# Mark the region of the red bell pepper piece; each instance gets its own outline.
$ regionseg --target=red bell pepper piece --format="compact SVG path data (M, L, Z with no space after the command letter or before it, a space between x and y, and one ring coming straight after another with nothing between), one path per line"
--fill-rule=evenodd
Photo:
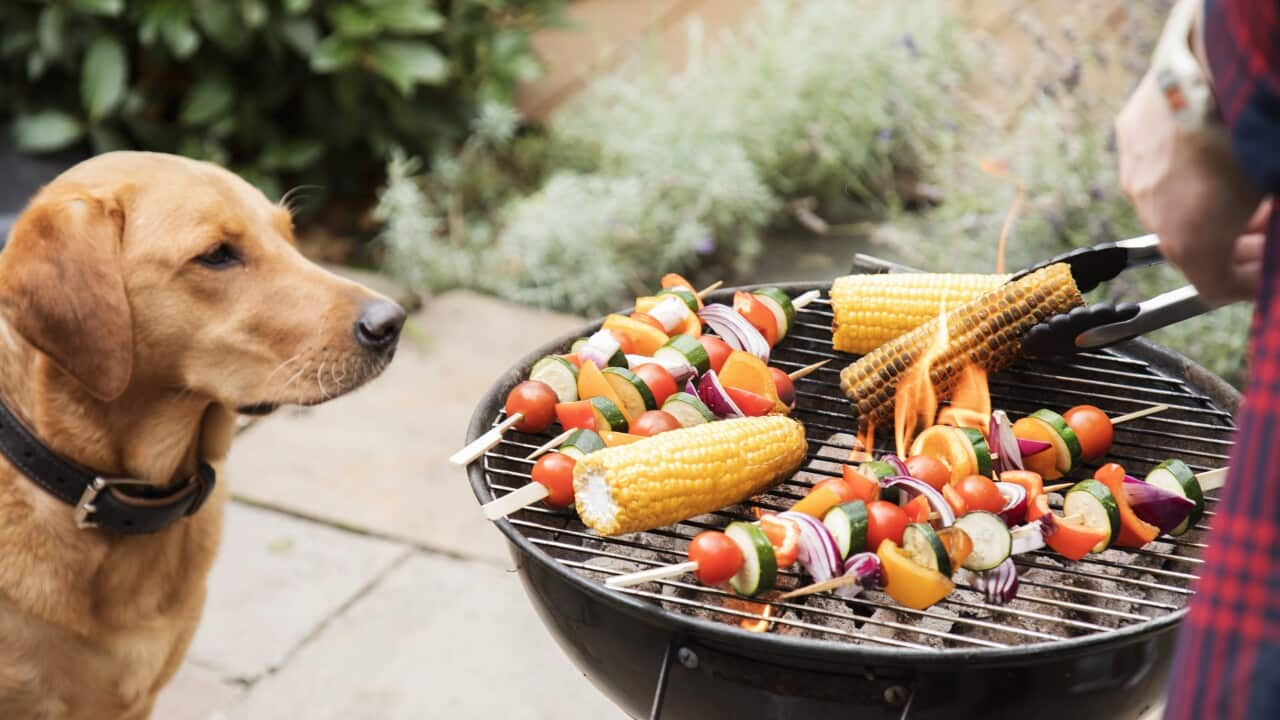
M555 411L557 419L564 429L577 429L596 430L594 407L589 400L580 400L578 401L556 404Z
M1115 463L1108 463L1098 468L1093 477L1107 486L1111 491L1116 500L1120 514L1121 524L1120 530L1112 544L1121 547L1140 548L1153 540L1160 534L1159 528L1138 518L1129 504L1123 486L1125 472L1123 467Z
M1042 493L1029 505L1027 518L1030 523L1046 515L1053 515L1052 520L1054 527L1053 532L1045 538L1045 542L1057 553L1070 560L1079 560L1088 555L1095 546L1106 538L1106 531L1094 530L1074 521L1067 520L1052 513L1049 507L1047 495Z
M878 482L862 474L853 466L846 464L843 468L843 479L852 489L853 499L860 499L867 503L880 499L880 486Z

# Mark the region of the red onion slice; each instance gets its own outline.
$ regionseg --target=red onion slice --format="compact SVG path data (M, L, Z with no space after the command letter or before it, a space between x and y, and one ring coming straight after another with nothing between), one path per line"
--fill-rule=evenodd
M905 462L892 453L882 455L880 460L890 465L898 475L908 477L913 477L906 465Z
M695 375L697 370L691 365L677 360L672 357L673 353L659 358L637 355L626 355L629 367L633 369L643 364L656 364L661 366L671 374L674 380L678 383Z
M987 602L996 605L1004 605L1011 601L1016 595L1019 585L1016 565L1011 558L1007 558L1003 563L988 571L974 573L974 588L983 593Z
M620 348L620 344L609 331L602 329L591 335L578 351L579 358L585 361L590 361L600 368L607 367L610 359Z
M728 344L735 349L748 352L765 362L769 360L770 348L767 342L757 329L731 307L723 304L708 304L698 311L699 317Z
M994 484L1005 499L1005 505L998 514L1005 522L1007 526L1012 527L1022 524L1026 518L1027 510L1027 494L1025 488L1014 483L998 482Z
M1183 523L1195 508L1194 502L1184 497L1126 474L1124 479L1123 490L1134 513L1140 519L1159 528L1161 534L1166 534Z
M924 495L928 500L931 507L939 516L938 521L939 527L950 527L955 521L954 512L941 493L923 481L909 476L894 476L882 479L881 484L884 488L898 488L908 494L908 501L918 495Z
M992 412L988 435L991 445L996 449L995 469L997 473L1013 470L1025 470L1019 442L1013 433L1012 424L1005 412L1001 410L996 410Z
M797 560L809 576L816 582L823 582L836 576L843 568L840 552L837 544L829 529L817 519L805 514L788 511L779 514L778 517L793 520L801 529Z
M1043 548L1047 537L1052 534L1054 529L1050 521L1046 523L1042 518L1030 523L1013 528L1010 533L1012 540L1011 554L1022 554Z
M725 390L714 370L708 370L702 377L698 384L698 396L716 416L722 418L735 417L744 417L745 415Z
M835 590L836 594L845 597L854 597L865 589L882 589L885 585L881 564L877 555L872 552L861 552L851 556L843 563L843 575L855 575L859 578L857 583L840 587Z
M1047 450L1051 447L1050 443L1042 441L1024 439L1018 438L1017 444L1023 458L1031 456Z

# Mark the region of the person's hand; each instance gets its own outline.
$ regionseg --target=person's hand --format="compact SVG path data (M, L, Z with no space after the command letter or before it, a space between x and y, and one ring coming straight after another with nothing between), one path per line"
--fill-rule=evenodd
M1152 74L1148 72L1117 118L1115 127L1119 162L1119 182L1144 226L1159 235L1162 253L1192 281L1206 301L1215 304L1254 299L1260 278L1262 246L1261 225L1265 220L1259 206L1262 197L1239 168L1226 137L1216 129L1187 131L1177 124ZM1260 222L1250 222L1254 215L1262 218Z

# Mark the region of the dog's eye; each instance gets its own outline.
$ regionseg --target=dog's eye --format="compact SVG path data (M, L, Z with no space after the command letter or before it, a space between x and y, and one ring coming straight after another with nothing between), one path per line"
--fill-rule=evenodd
M240 263L240 257L233 247L225 243L221 243L196 257L195 261L211 269L225 269Z

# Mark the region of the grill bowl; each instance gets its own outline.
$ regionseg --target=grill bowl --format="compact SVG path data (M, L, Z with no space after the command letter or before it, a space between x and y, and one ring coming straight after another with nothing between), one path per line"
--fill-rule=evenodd
M585 675L631 716L674 718L744 717L816 717L818 712L860 713L857 717L1078 717L1092 712L1107 718L1135 717L1159 701L1200 544L1202 527L1163 551L1130 553L1084 565L1043 571L1069 585L1080 575L1142 589L1133 602L1147 605L1118 611L1125 619L1099 627L1113 601L1038 627L1027 615L1048 614L1043 608L1014 615L1030 632L992 642L982 635L988 625L1002 626L1005 612L960 600L959 611L974 610L977 616L955 622L962 631L916 637L882 632L870 641L847 628L850 620L904 625L938 621L928 614L903 612L886 620L839 612L846 629L825 628L823 610L812 610L803 598L793 602L772 633L754 633L738 628L734 616L706 607L711 591L698 591L690 579L664 584L662 595L642 588L626 593L604 588L601 580L616 569L594 569L581 558L638 558L632 569L676 560L683 540L704 526L722 526L728 516L747 517L745 505L678 525L684 532L658 531L603 542L586 532L573 514L532 508L500 522L527 593L553 635ZM1114 415L1160 401L1175 409L1118 428L1114 456L1138 475L1168 456L1182 457L1199 470L1224 464L1239 394L1219 378L1169 350L1140 340L1066 361L1026 363L991 377L993 405L1020 415L1043 405L1060 409L1084 402L1095 403ZM796 328L776 350L773 364L792 369L825 357L838 357L823 373L799 382L799 417L810 427L810 442L821 449L830 430L853 431L852 410L832 382L850 356L830 351L829 311L816 303L798 314ZM514 461L545 438L515 434L468 469L474 493L481 502L527 482L528 465ZM505 396L540 356L564 350L572 339L593 332L598 322L532 352L489 390L473 417L467 439L476 438L498 421ZM1087 577L1080 588L1066 590L1070 606L1091 605ZM797 482L765 507L787 502L821 474ZM858 612L892 613L874 599L847 604ZM1019 570L1054 564L1050 558L1031 557ZM794 296L816 287L810 283L781 286ZM1120 580L1131 562L1145 563L1133 579ZM708 301L729 301L732 290L721 290Z

